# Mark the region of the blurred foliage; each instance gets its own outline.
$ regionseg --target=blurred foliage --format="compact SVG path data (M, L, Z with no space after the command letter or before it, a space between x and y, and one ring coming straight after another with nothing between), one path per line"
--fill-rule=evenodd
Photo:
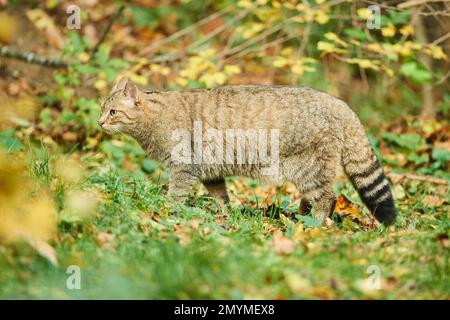
M0 60L0 103L5 109L0 114L0 297L79 298L322 298L448 298L448 264L450 153L450 95L448 89L448 40L440 38L448 31L437 14L444 9L435 3L423 8L398 9L398 1L385 1L381 7L380 29L367 29L372 13L367 8L369 1L226 0L136 1L70 1L81 8L81 30L66 29L67 2L57 0L0 2L0 42L17 49L65 59L69 67L57 70ZM335 184L339 197L331 227L322 227L313 217L297 215L300 196L292 186L264 186L246 179L230 178L227 182L232 195L233 208L223 215L200 185L192 207L172 204L164 195L169 174L128 137L104 135L97 125L100 103L116 80L124 75L150 90L178 90L244 83L306 85L343 98L358 113L368 129L370 141L392 180L400 215L398 224L389 229L377 226L368 216L352 186L344 180ZM65 281L65 266L79 264L92 281L82 293L60 288ZM375 264L383 267L383 290L371 291L364 284L367 266ZM121 3L126 9L97 48L102 32ZM434 114L428 118L418 117L426 103L425 91L429 91ZM19 245L23 241L46 259L40 259Z

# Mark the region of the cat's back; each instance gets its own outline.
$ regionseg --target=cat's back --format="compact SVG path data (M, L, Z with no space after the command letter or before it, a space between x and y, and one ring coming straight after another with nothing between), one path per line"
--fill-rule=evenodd
M312 88L300 86L276 85L228 85L207 89L200 89L188 91L187 93L196 97L193 101L198 102L204 108L215 114L218 111L232 114L235 116L239 114L246 115L257 119L261 117L278 119L283 118L289 119L293 116L298 117L302 115L306 118L310 116L335 117L351 112L347 105L340 99L324 92Z

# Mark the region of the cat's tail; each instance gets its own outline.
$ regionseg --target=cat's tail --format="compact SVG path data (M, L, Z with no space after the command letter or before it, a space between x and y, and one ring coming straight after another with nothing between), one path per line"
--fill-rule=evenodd
M358 192L361 199L377 220L387 225L392 224L395 220L397 213L389 184L380 163L373 150L362 125L357 117L353 113L345 124L344 137L344 146L342 154L342 163L345 172Z

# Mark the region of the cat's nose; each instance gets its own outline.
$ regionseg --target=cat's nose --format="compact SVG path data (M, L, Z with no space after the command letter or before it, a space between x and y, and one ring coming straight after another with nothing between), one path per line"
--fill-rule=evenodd
M104 127L103 126L105 122L100 120L99 119L98 123L100 127Z

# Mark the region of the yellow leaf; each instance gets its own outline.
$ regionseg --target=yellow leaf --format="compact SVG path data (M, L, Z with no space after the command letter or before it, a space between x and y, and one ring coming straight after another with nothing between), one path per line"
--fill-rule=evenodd
M379 61L373 60L355 58L351 58L353 59L348 59L347 62L351 64L358 64L361 68L366 69L372 69L377 71L380 69L378 65L376 63Z
M378 43L369 43L371 44L367 44L366 48L370 51L377 53L382 54L385 52L382 46Z
M295 5L292 3L288 2L284 2L283 5L285 7L288 9L292 10L295 9Z
M217 84L222 85L224 84L227 78L225 74L222 72L217 72L214 74L214 78Z
M390 23L388 26L381 29L381 32L384 37L393 37L395 35L396 31L396 29L394 25Z
M413 28L411 25L406 25L401 28L400 28L399 32L404 36L408 36L413 34L414 33L414 29Z
M197 70L193 68L188 68L190 69L185 69L180 71L179 76L180 74L180 77L189 79L190 80L196 80L198 76L198 72Z
M327 53L342 53L346 52L346 50L341 48L337 48L334 43L332 43L324 41L319 41L317 45L318 50L321 51L326 54Z
M309 4L307 3L300 3L296 6L296 10L300 12L302 12L309 8Z
M183 87L184 87L188 84L188 80L182 77L177 77L175 80L177 84L178 84Z
M393 69L390 68L385 66L382 66L382 70L385 72L386 72L387 75L391 77L395 74L394 73Z
M298 16L295 16L291 18L293 22L302 23L306 22L305 21L302 17Z
M255 23L253 24L252 24L251 28L248 29L243 32L243 37L246 39L248 39L252 37L256 34L263 30L264 26L263 24Z
M372 11L367 8L361 8L357 10L357 16L361 18L367 20L372 17Z
M79 61L83 62L84 63L88 62L90 58L90 55L88 53L84 52L83 52L79 54L78 57Z
M208 49L203 51L199 53L199 57L204 58L208 58L212 57L216 54L216 50L212 48L208 48Z
M294 293L303 293L307 290L311 288L311 284L310 280L292 272L287 272L285 275L286 282L290 290Z
M101 90L105 88L107 86L107 82L103 79L99 79L95 81L94 86L97 90Z
M0 42L7 43L11 42L15 39L20 27L20 21L15 17L6 13L6 12L2 11L1 13L0 11Z
M240 0L240 2L239 0L237 4L238 6L239 7L244 8L248 8L252 7L252 2L248 0Z
M447 57L442 48L436 45L430 44L432 45L427 46L424 50L425 53L431 56L435 59L442 59L447 60Z
M329 16L324 12L322 10L318 10L316 13L314 20L318 23L322 25L322 24L326 24L329 20Z
M339 44L344 47L346 47L348 46L346 42L340 39L336 34L332 32L327 32L329 33L325 33L325 38L329 40L333 41L338 44Z
M302 65L298 63L294 64L291 68L291 71L296 74L299 75L303 75L303 74L305 70L303 66L304 65Z
M207 87L211 87L218 84L222 84L226 81L226 77L224 73L218 72L214 73L207 73L203 75L199 78L199 81L201 81L205 83Z
M225 65L224 68L224 72L228 75L239 74L241 71L240 67L236 65Z
M166 67L167 66L162 66L158 64L151 64L150 66L150 70L155 73L157 74L161 74L166 76L170 74L170 68Z
M412 52L410 48L410 47L406 46L408 45L402 44L394 44L392 48L393 48L394 51L402 56L410 56Z
M289 60L283 57L278 57L274 60L273 65L274 66L278 68L281 68L289 64Z
M281 3L278 1L272 1L272 6L277 9L281 8Z
M292 47L286 47L282 49L280 53L281 55L286 57L291 55L293 51Z

